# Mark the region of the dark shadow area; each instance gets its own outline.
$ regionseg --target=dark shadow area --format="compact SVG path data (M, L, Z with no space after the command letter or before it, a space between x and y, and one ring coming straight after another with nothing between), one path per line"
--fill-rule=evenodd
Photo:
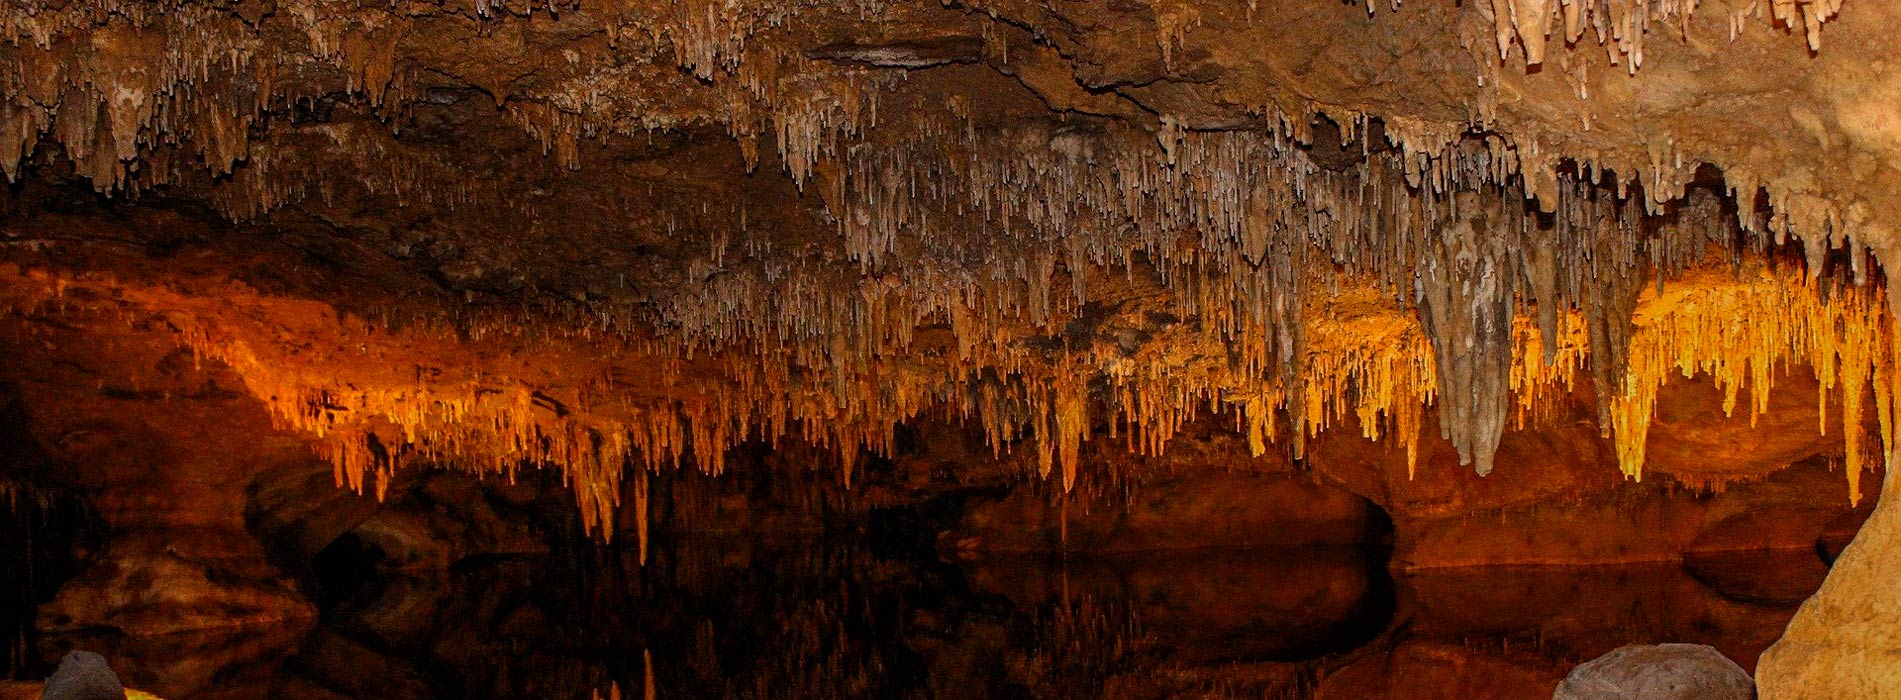
M4 635L4 661L0 661L1 679L42 679L52 668L33 652L39 636L34 625L34 608L51 600L61 584L82 569L102 544L102 526L82 495L53 482L48 461L26 430L27 411L15 387L0 382L0 561L6 562L0 569L0 635Z
M248 524L278 561L290 562L323 612L315 627L287 652L230 666L267 668L264 697L320 700L662 697L672 699L1054 700L1072 698L1497 698L1539 700L1575 665L1626 643L1703 642L1740 661L1761 653L1818 582L1822 558L1807 548L1713 547L1675 562L1608 566L1456 567L1393 575L1394 518L1369 500L1341 497L1324 511L1353 536L1354 543L1003 554L942 549L942 535L981 503L996 503L995 487L953 488L907 503L855 501L826 467L747 469L716 478L690 471L651 476L653 532L644 564L627 520L612 546L587 540L555 474L541 474L510 484L432 470L402 472L384 502L338 492L324 463L279 466L252 486ZM1331 492L1273 481L1249 487L1244 479L1216 490L1257 510ZM1108 517L1192 506L1191 490L1158 478ZM1116 519L1101 538L1164 542L1167 530ZM856 488L871 492L900 467L887 460L866 460ZM1195 542L1211 541L1222 512L1208 510ZM30 629L32 603L22 598L7 608ZM182 643L141 647L143 653L198 653ZM1239 533L1278 522L1251 511ZM750 459L803 459L791 450ZM163 665L159 659L128 656L125 663ZM1739 520L1736 539L1755 531Z
M327 609L344 603L362 594L379 578L377 566L386 556L381 547L366 541L356 533L345 533L318 552L311 560L310 567L318 585L318 605Z

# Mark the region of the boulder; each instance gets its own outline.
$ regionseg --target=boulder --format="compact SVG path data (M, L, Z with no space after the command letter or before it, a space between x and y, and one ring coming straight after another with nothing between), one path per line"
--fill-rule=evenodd
M1821 589L1804 603L1776 643L1764 652L1757 666L1764 700L1831 700L1835 698L1901 698L1901 620L1901 591L1893 582L1896 562L1901 556L1901 502L1883 498L1876 504L1870 517L1834 563ZM1883 493L1893 493L1894 484L1887 483ZM1896 479L1892 470L1883 479Z
M1742 668L1712 647L1698 644L1626 645L1574 669L1557 688L1552 700L1755 700L1754 682Z
M48 678L41 696L42 700L126 700L126 691L103 657L93 652L77 650L67 653L52 676Z

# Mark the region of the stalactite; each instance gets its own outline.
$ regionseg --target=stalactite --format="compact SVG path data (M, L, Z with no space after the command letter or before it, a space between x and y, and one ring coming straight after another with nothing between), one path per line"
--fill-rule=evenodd
M1278 439L1299 442L1353 414L1366 437L1398 439L1416 466L1424 406L1437 402L1448 435L1482 469L1515 397L1519 426L1536 422L1545 403L1563 398L1587 360L1595 373L1628 368L1597 380L1621 464L1633 478L1642 474L1644 441L1657 390L1670 374L1709 373L1733 406L1747 383L1751 415L1766 410L1774 367L1807 364L1842 402L1847 440L1858 440L1871 419L1892 444L1896 393L1879 287L1843 287L1824 300L1824 283L1793 267L1732 280L1719 263L1670 263L1695 279L1682 288L1589 269L1639 269L1672 256L1634 256L1635 227L1606 224L1601 210L1584 207L1582 246L1517 226L1506 197L1464 191L1441 212L1426 198L1394 199L1418 219L1366 218L1401 233L1385 257L1358 267L1300 260L1326 250L1267 205L1237 205L1233 238L1204 239L1191 264L1156 244L1157 274L1185 292L1141 302L1199 322L1160 329L1138 346L1075 330L1084 308L1064 293L1031 303L1031 285L996 287L957 277L931 277L839 298L822 285L775 296L784 306L758 305L776 286L735 286L701 307L712 314L679 329L729 324L689 359L673 355L676 340L583 335L527 317L470 318L459 333L426 323L398 331L337 315L320 304L272 298L239 286L192 292L18 270L5 298L143 308L162 312L196 353L230 364L285 428L310 433L346 488L378 492L394 470L434 462L507 477L526 465L563 468L589 530L609 537L627 469L638 514L649 471L687 461L708 474L724 470L724 448L744 439L795 437L854 456L858 447L889 457L892 426L932 410L974 421L999 451L1032 435L1046 472L1073 489L1094 413L1106 409L1134 451L1155 455L1195 415L1230 406L1257 455ZM1081 289L1100 290L1126 275L1102 260L1013 268L1044 291L1069 287L1063 275L1098 275ZM935 364L915 365L912 330L936 317L959 329L960 348ZM1419 270L1417 322L1391 291L1386 265ZM501 343L480 366L454 370L455 343ZM1049 353L1022 332L1066 328L1062 349ZM758 340L779 307L806 319ZM1848 470L1854 498L1864 464L1860 446L1850 441ZM546 362L594 381L550 385ZM1523 290L1534 312L1515 316L1511 290ZM1204 146L1189 139L1177 163L1195 163ZM1873 385L1874 417L1852 388ZM288 353L281 337L321 340ZM1329 222L1366 216L1336 209ZM816 279L791 275L782 284L816 284ZM1599 362L1622 346L1625 359ZM1336 197L1309 186L1308 198ZM1296 427L1278 430L1283 411Z
M1507 58L1514 45L1523 49L1525 63L1535 65L1544 62L1548 40L1554 27L1562 27L1560 37L1567 44L1576 44L1590 29L1599 44L1604 46L1614 64L1623 63L1633 75L1644 63L1644 42L1651 25L1686 24L1700 3L1694 0L1492 0L1489 5L1499 59ZM1768 3L1774 23L1803 32L1811 51L1820 49L1822 25L1839 13L1843 1L1772 0ZM1730 18L1732 36L1740 31L1746 14L1761 12L1761 3L1749 3Z
M796 20L803 8L733 0L675 0L609 5L612 36L669 55L576 63L551 94L521 97L493 88L502 118L540 144L554 165L577 170L596 141L697 125L713 112L753 165L768 134L788 175L837 222L836 240L799 241L809 252L774 251L771 235L725 225L744 216L703 200L660 207L692 283L654 293L633 311L584 307L585 332L538 317L484 316L398 334L339 323L295 326L324 349L289 354L280 335L171 290L140 290L135 304L165 313L194 351L230 364L284 427L313 435L343 487L380 493L396 468L436 461L499 476L537 465L563 468L589 530L609 537L630 468L644 557L647 474L682 462L713 475L725 469L725 449L742 440L796 438L837 451L848 484L861 451L888 457L893 425L933 410L974 423L999 453L1030 439L1043 473L1075 487L1082 445L1100 418L1135 451L1154 455L1202 411L1233 409L1257 455L1278 439L1298 458L1308 438L1352 415L1366 436L1399 439L1414 467L1427 404L1463 459L1485 474L1509 415L1526 425L1587 360L1625 472L1641 476L1648 421L1665 371L1710 372L1733 403L1746 377L1755 413L1766 409L1772 365L1798 359L1814 368L1852 427L1868 413L1858 389L1871 382L1884 440L1897 433L1887 337L1860 289L1821 305L1818 282L1750 281L1779 290L1780 308L1753 296L1647 318L1640 309L1705 252L1711 238L1669 219L1697 165L1666 141L1561 171L1555 154L1468 123L1341 116L1342 142L1360 140L1361 162L1325 165L1313 158L1314 115L1262 109L1263 129L1206 131L1171 113L1150 129L1089 117L997 127L973 116L970 96L893 107L917 112L901 130L870 131L898 76L815 60L755 38ZM407 100L403 43L414 29L397 13L335 13L291 2L282 19L306 41L312 66L291 68L258 58L258 31L206 7L80 1L39 16L0 15L0 32L44 67L35 83L0 74L0 168L11 181L37 149L56 143L94 185L108 192L185 176L153 155L198 156L219 179L211 197L227 216L251 220L300 198L341 201L364 193L444 207L503 199L395 136L384 111ZM1531 64L1544 60L1557 25L1567 45L1592 30L1611 58L1636 71L1650 23L1686 18L1693 1L1494 0L1490 5L1501 55L1520 44ZM1752 234L1801 232L1818 273L1840 215L1772 190L1774 220L1733 222ZM483 348L510 339L582 369L554 377L517 349L496 350L480 369L456 368L442 342L459 334ZM1202 19L1192 6L1168 6L1155 15L1164 70L1175 70ZM254 131L275 109L343 94L354 119ZM1816 37L1840 2L1776 2L1773 18ZM655 84L689 88L715 108L667 113L635 97ZM943 326L954 336L944 356L918 357L918 329ZM77 27L96 27L92 51L64 47ZM1847 451L1852 490L1864 456L1851 427ZM1735 196L1753 198L1762 184L1738 172ZM607 334L619 311L643 331ZM510 10L506 2L475 0L477 16ZM1716 312L1756 312L1739 331ZM233 298L277 304L241 288Z
M1507 258L1506 237L1493 229L1496 224L1480 194L1462 191L1453 199L1448 226L1427 247L1417 266L1417 301L1427 337L1431 338L1438 375L1441 432L1459 451L1461 464L1471 464L1481 476L1492 472L1492 456L1503 433L1508 412L1508 390L1513 353L1513 290L1517 287L1514 271Z
M1591 350L1590 366L1597 391L1600 427L1608 433L1612 430L1612 406L1618 395L1615 388L1625 386L1630 362L1633 315L1639 295L1644 289L1646 279L1633 273L1620 274L1607 272L1593 277L1587 282L1593 288L1584 297L1583 313L1588 331Z

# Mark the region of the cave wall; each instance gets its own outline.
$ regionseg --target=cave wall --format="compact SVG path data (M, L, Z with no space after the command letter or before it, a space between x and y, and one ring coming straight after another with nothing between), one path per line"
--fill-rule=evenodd
M17 327L24 401L48 405L32 431L85 491L126 485L100 506L118 552L54 607L78 621L109 611L132 636L169 626L106 594L119 561L188 593L222 585L217 569L262 583L200 617L292 622L309 614L241 537L243 482L313 448L350 492L387 496L418 466L444 464L502 480L545 465L561 471L588 534L646 536L652 475L684 465L717 476L736 444L803 442L847 485L902 455L899 426L946 421L981 434L948 475L864 487L888 504L1020 469L1061 487L1006 496L975 542L1022 549L1046 542L1058 493L1106 494L1135 483L1099 445L1159 461L1209 413L1233 422L1225 444L1268 466L1131 490L1133 510L1075 523L1089 547L1144 541L1143 497L1234 487L1319 508L1347 531L1376 506L1394 518L1400 561L1421 568L1505 559L1618 561L1724 549L1713 522L1776 535L1791 548L1828 530L1841 496L1809 482L1838 451L1848 504L1870 500L1861 479L1901 444L1894 331L1878 263L1897 243L1893 65L1884 52L1901 9L1879 2L1551 3L1079 3L417 2L384 7L324 0L128 3L81 0L16 4L0 13L0 305ZM80 424L135 401L179 402L149 422ZM1731 495L1662 498L1622 480L1661 479ZM133 329L79 333L50 320L72 314L118 319ZM1204 502L1196 518L1275 528ZM270 440L228 441L213 427L226 418ZM76 366L53 363L51 348L83 348ZM224 545L168 550L174 534ZM1012 545L997 525L1030 522ZM322 543L342 521L299 536Z
M17 388L25 441L41 454L30 468L38 477L76 492L97 522L99 545L37 610L38 650L55 660L67 647L97 650L114 660L141 659L141 664L121 666L125 683L162 692L207 692L201 697L244 697L273 672L255 665L294 645L317 612L291 580L268 560L264 549L245 527L246 485L261 471L286 463L314 464L328 470L296 436L280 433L224 367L199 361L170 340L171 330L152 318L10 316L0 329L7 352L7 382ZM75 523L47 522L27 534L55 544Z

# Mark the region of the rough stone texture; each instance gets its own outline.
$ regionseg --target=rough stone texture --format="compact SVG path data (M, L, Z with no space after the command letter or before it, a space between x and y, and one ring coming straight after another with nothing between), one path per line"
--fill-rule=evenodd
M1475 599L1467 592L1495 587L1485 563L1601 564L1669 560L1684 551L1729 552L1771 547L1812 552L1834 522L1854 515L1827 460L1830 443L1810 434L1788 437L1824 454L1777 469L1728 467L1757 457L1752 452L1701 452L1710 470L1751 476L1703 496L1658 473L1641 484L1622 481L1589 422L1563 420L1506 435L1504 468L1483 479L1459 467L1449 446L1427 447L1417 479L1407 479L1403 450L1344 431L1320 439L1299 467L1278 455L1248 457L1244 439L1206 419L1189 427L1157 459L1131 459L1119 444L1091 443L1092 467L1071 497L1088 505L1072 512L1076 545L1112 551L1126 542L1144 555L1066 571L1072 594L1139 601L1161 648L1199 674L1237 660L1271 659L1288 652L1285 640L1259 641L1258 628L1305 626L1307 646L1333 642L1381 585L1382 565L1333 553L1308 553L1277 566L1257 559L1154 555L1167 548L1363 542L1384 536L1368 522L1375 510L1390 510L1403 566L1447 575L1409 583L1429 610L1412 619L1430 638L1361 657L1326 681L1337 697L1405 697L1403 688L1378 679L1387 663L1451 692L1482 687L1485 680L1546 693L1574 660L1622 642L1612 630L1658 629L1753 653L1772 638L1787 614L1731 600L1781 600L1790 595L1704 567L1690 572L1725 580L1713 589L1677 568L1666 584L1626 577L1595 583L1602 571ZM383 668L406 695L423 694L415 662L373 653L380 645L428 643L441 663L476 663L493 651L443 609L464 586L441 572L480 555L532 556L541 550L522 526L522 508L534 489L408 469L390 481L387 504L335 488L330 466L306 456L292 432L272 429L250 397L214 389L225 375L214 360L197 369L181 354L111 364L114 372L164 366L172 384L142 375L136 385L154 393L182 383L168 401L117 390L108 401L62 390L74 382L48 354L19 354L32 373L22 377L34 421L80 422L104 433L101 400L117 427L158 420L164 435L114 443L126 454L175 454L169 435L202 436L209 425L249 436L234 443L272 455L233 494L201 495L192 507L219 507L200 514L134 489L174 489L185 476L233 478L228 464L168 461L164 472L79 457L77 437L60 447L68 477L91 485L107 508L126 508L152 527L187 517L225 529L236 519L305 560L343 533L356 533L389 553L385 573L403 579L358 617L374 634L324 635L294 667L313 697L362 691L355 668ZM996 460L969 428L927 419L890 460L861 464L859 491L841 488L833 472L796 464L814 454L787 447L746 457L772 458L716 482L731 487L697 505L667 505L657 522L697 508L702 528L722 524L742 532L797 530L818 522L759 511L782 492L750 479L804 473L833 496L874 498L886 507L915 507L933 498L963 498L968 518L1004 503L1034 517L993 529L1017 537L1051 535L1053 484L1038 477L1028 449ZM219 645L184 650L176 636L157 636L140 654L152 659L160 644L192 659L143 684L184 693L211 683L224 659ZM1062 599L1062 577L1044 570L1031 578L980 559L975 566L981 587L1033 607ZM164 349L116 325L81 319L58 331L101 339L55 343L115 353ZM148 601L149 624L181 627L201 617L198 605L243 598L243 591L191 586L189 601ZM1460 639L1544 639L1555 658L1506 656L1462 648ZM1814 422L1813 403L1797 402L1763 419L1805 425ZM117 580L80 579L67 599L96 599ZM1669 600L1670 620L1624 617L1651 600ZM1668 519L1673 527L1606 528L1635 515ZM256 688L253 668L221 689L235 697ZM147 479L107 483L85 470L106 467ZM1524 620L1478 619L1477 611L1524 610ZM269 590L288 577L237 573ZM1583 397L1566 406L1574 419L1588 415L1591 403ZM193 401L212 403L221 418L208 420ZM255 647L232 652L231 659L272 653ZM1130 489L1121 500L1088 491ZM105 370L81 356L70 359L106 376ZM1670 445L1669 429L1657 431L1653 444ZM234 552L257 545L226 538ZM534 627L532 613L512 623ZM1580 609L1582 600L1614 601Z
M546 552L546 525L533 507L548 489L542 484L493 482L487 483L465 474L417 470L394 479L383 501L336 488L332 471L322 463L294 462L260 474L249 492L247 519L252 533L273 544L273 556L295 571L303 570L324 548L349 533L382 553L378 566L388 571L438 572L474 555L518 555Z
M1135 120L1161 114L1197 129L1239 129L1291 112L1303 123L1309 110L1384 116L1422 152L1433 152L1472 126L1493 130L1515 144L1540 192L1561 157L1595 158L1629 177L1650 168L1663 190L1706 160L1770 188L1779 202L1837 212L1883 240L1894 168L1878 155L1895 149L1894 134L1879 118L1893 70L1877 47L1896 11L1880 2L1778 5L1737 17L1745 7L1607 4L1571 31L1558 4L1281 5L1262 7L1137 2L1106 8L1090 3L1002 0L947 7L930 2L869 6L735 4L679 7L632 1L581 3L558 12L528 2L337 8L309 0L113 15L118 3L94 0L11 14L0 27L16 44L7 59L37 69L9 81L7 172L22 156L64 145L75 171L108 188L133 180L127 161L164 155L164 143L204 161L141 175L160 182L199 183L188 175L270 165L299 174L330 175L292 162L331 158L372 143L422 161L462 159L453 143L398 139L373 121L379 115L413 108L417 127L460 126L507 145L472 155L479 160L544 164L528 172L548 182L565 166L612 168L616 134L669 128L727 142L727 151L800 156L799 143L754 143L774 126L828 131L839 123L802 124L802 111L849 104L891 71L913 70L910 89L942 95L945 86L967 87L976 115L1064 112ZM459 281L495 284L532 271L464 262ZM281 103L332 95L302 120L269 120ZM472 124L460 103L503 115L495 125ZM847 107L833 120L869 131L870 117ZM352 187L387 196L391 186L374 180ZM268 83L276 100L256 98L257 83ZM115 69L143 65L162 68L119 75ZM414 165L390 175L419 179ZM296 200L299 188L270 200ZM249 49L233 59L222 48Z
M1888 239L1892 136L1879 122L1890 67L1870 48L1896 15L1884 4L1688 7L1646 4L1526 4L1515 14L1488 5L1216 7L1174 0L1099 7L1062 2L903 3L575 2L559 8L481 1L374 8L312 0L149 6L89 1L26 6L3 16L7 178L7 261L132 307L169 314L194 350L231 361L277 417L334 443L324 449L353 476L449 454L490 470L517 463L530 439L501 432L622 434L592 454L555 455L593 482L576 499L594 517L611 513L620 482L597 462L699 460L709 472L754 431L884 455L893 425L939 409L983 423L993 448L1021 439L1067 471L1079 443L1125 414L1142 441L1159 442L1202 405L1246 413L1251 430L1303 395L1304 309L1344 317L1335 287L1410 322L1416 242L1439 240L1452 199L1481 202L1493 225L1473 231L1507 287L1555 312L1607 301L1598 286L1681 272L1703 227L1745 227L1766 246L1793 231L1817 268L1832 244L1845 264ZM1503 423L1500 373L1481 386L1437 387L1488 407L1436 426L1448 437ZM1600 221L1643 238L1634 249L1556 252L1550 247L1614 237ZM410 391L427 391L457 419L427 414ZM1341 402L1351 381L1337 376L1312 396ZM416 331L394 352L368 329ZM247 295L278 307L233 313ZM1731 190L1744 221L1722 214Z
M1708 646L1689 644L1628 645L1580 666L1566 677L1552 697L1556 700L1754 700L1755 686L1745 671L1715 649Z
M1876 505L1874 512L1835 562L1820 590L1805 602L1780 639L1764 653L1758 667L1758 687L1763 700L1818 700L1843 697L1901 698L1901 587L1894 586L1894 563L1901 550L1901 507L1887 499ZM1885 485L1894 487L1893 472L1889 472Z
M113 630L135 641L220 627L294 627L312 611L244 530L244 491L260 473L255 521L305 556L352 532L415 571L535 546L467 483L408 474L438 464L493 476L541 466L562 471L587 532L641 536L655 509L646 496L654 474L682 466L718 475L736 445L801 443L812 452L769 468L865 485L859 507L973 502L955 549L1033 550L1069 539L1090 550L1367 541L1377 507L1393 519L1397 569L1685 560L1694 577L1739 597L1786 602L1814 580L1818 563L1796 556L1779 591L1725 561L1754 546L1836 553L1860 516L1818 477L1838 453L1857 479L1880 415L1893 416L1894 365L1877 287L1836 286L1901 251L1901 134L1891 118L1901 67L1888 53L1901 6L1882 2L1265 2L987 0L959 3L590 0L356 3L327 0L213 2L12 2L0 23L0 309L39 439L115 528L110 551L43 612L49 631ZM1758 415L1719 416L1720 389L1662 377L1696 368L1757 389L1772 375L1695 354L1728 337L1727 360L1759 350L1755 368L1795 366ZM288 496L323 480L326 465L351 489L442 505L445 512L383 511L339 495L319 517ZM779 520L731 494L699 508L705 528L815 524L816 505ZM1791 651L1854 619L1854 593L1791 632ZM1845 551L1837 577L1872 579L1891 549L1877 538ZM1525 418L1502 393L1508 369L1543 374ZM1562 359L1543 371L1526 362L1534 336ZM1433 372L1419 351L1471 339ZM907 450L901 425L926 430L938 450ZM1420 268L1460 257L1462 286ZM1768 338L1711 329L1785 320ZM208 667L168 674L181 688L207 685ZM1686 330L1664 321L1700 311L1719 322ZM1658 482L1721 492L1708 498L1656 488ZM1184 428L1214 414L1226 432ZM1099 458L1106 443L1140 458Z
M116 675L108 665L105 658L94 652L76 650L66 654L52 676L47 679L41 696L43 700L124 700L127 693Z
M245 528L246 484L255 472L286 461L323 466L298 439L277 433L255 403L234 390L236 378L166 346L139 341L143 334L170 332L144 324L92 320L72 327L15 317L0 325L9 353L8 379L18 390L28 438L42 447L46 462L31 466L41 476L84 493L104 528L102 549L36 612L46 654L77 646L105 654L128 684L172 696L242 697L257 690L245 684L269 673L253 664L293 644L316 612ZM71 332L92 340L56 341ZM128 657L142 660L134 666L115 662Z
M1400 571L1469 566L1593 565L1681 561L1715 585L1782 600L1811 591L1825 572L1828 529L1853 528L1870 510L1877 487L1859 508L1848 504L1833 442L1811 429L1817 418L1813 401L1781 400L1760 421L1800 432L1744 441L1706 442L1708 432L1732 430L1734 421L1696 408L1719 398L1680 381L1660 399L1667 413L1704 416L1701 421L1674 420L1653 430L1648 443L1656 452L1697 455L1694 464L1672 460L1640 484L1623 479L1591 421L1588 396L1559 405L1562 413L1533 429L1507 430L1498 455L1502 470L1482 478L1458 466L1456 453L1444 443L1423 445L1418 476L1408 477L1403 448L1336 430L1318 437L1298 468L1279 453L1248 459L1241 441L1212 420L1187 426L1158 458L1132 458L1113 445L1091 445L1089 482L1110 481L1109 494L1066 498L1035 480L989 482L966 502L963 516L940 545L967 558L1006 552L1072 552L1090 554L1228 547L1385 543L1390 520L1393 567ZM1785 566L1759 573L1724 564L1725 557L1754 561L1764 549L1784 553ZM1763 449L1800 458L1769 462ZM1779 595L1758 583L1783 583Z

